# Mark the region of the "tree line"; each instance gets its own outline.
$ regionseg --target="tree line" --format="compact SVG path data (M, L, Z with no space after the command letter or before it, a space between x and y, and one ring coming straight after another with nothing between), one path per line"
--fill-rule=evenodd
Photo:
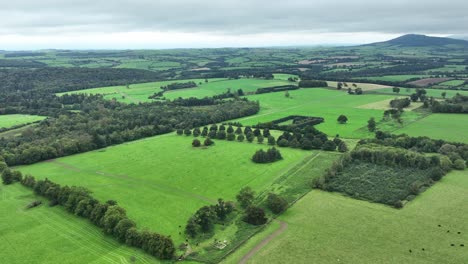
M133 247L141 248L147 253L160 259L172 259L175 251L175 247L171 238L163 235L145 230L141 231L137 229L136 223L127 217L125 209L117 205L117 202L110 200L104 203L99 201L93 197L88 189L81 187L71 186L62 186L47 179L42 180L38 180L27 174L24 178L19 171L12 171L6 167L5 163L0 161L0 168L2 175L3 184L11 184L15 182L19 182L23 185L33 190L35 194L45 197L50 201L50 206L61 205L69 212L73 214L87 219L95 225L99 227L107 234L112 236L121 242Z

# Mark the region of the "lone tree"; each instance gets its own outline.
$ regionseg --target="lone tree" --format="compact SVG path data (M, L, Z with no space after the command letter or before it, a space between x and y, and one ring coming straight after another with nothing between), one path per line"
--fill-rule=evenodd
M340 115L337 120L340 124L345 124L348 120L348 118L344 115Z
M368 122L368 126L367 124L368 129L370 132L374 132L376 128L376 124L375 117L374 119L373 117L369 119Z
M446 97L446 92L442 92L441 95L445 100Z
M393 87L392 89L394 93L398 93L396 94L400 93L400 88L396 87Z
M239 193L236 197L237 200L241 206L241 207L245 208L249 207L252 203L254 199L255 195L255 192L249 187L245 187L241 189Z
M195 147L200 147L201 145L201 144L200 140L196 139L194 139L192 143L192 146Z
M343 87L343 83L339 82L338 81L337 88L339 90L341 90Z
M247 207L246 213L243 219L246 222L253 225L262 225L266 223L267 221L264 210L261 208L252 206L248 208Z

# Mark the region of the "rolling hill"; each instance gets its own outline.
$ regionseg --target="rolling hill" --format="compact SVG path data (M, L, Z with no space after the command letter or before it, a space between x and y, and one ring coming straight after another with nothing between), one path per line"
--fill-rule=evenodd
M379 42L365 45L364 46L388 46L411 47L455 47L455 46L464 48L468 48L468 41L459 39L448 38L440 37L436 37L423 35L413 34L409 34L387 41L383 42Z

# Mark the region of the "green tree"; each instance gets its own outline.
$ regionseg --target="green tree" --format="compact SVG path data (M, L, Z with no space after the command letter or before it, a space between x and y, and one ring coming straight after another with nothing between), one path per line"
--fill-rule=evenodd
M259 144L263 143L264 139L265 138L261 135L258 135L257 137L257 141Z
M252 206L248 207L245 213L245 215L243 219L246 222L253 225L262 225L266 223L268 219L266 218L265 213L263 209L258 207L257 207Z
M245 138L243 134L239 134L237 137L237 141L242 142L243 142Z
M370 132L374 132L376 128L376 123L375 118L371 117L373 118L371 118L368 120L368 124L367 127Z
M184 130L184 135L189 136L192 134L191 130L187 128L187 129Z
M195 147L200 147L201 145L201 144L200 140L196 139L194 139L192 143L192 146Z
M13 183L13 175L10 169L5 169L2 174L2 181L4 185L8 185Z
M275 145L276 143L276 141L274 137L270 135L268 137L268 145Z
M208 137L204 140L204 146L210 146L214 144L214 142L210 139L212 138Z
M267 201L267 205L268 207L273 213L278 214L286 210L288 203L285 199L276 194L272 193L271 192L268 196Z
M348 118L344 115L340 115L337 120L340 124L345 124L348 120Z
M322 149L326 151L335 151L336 149L336 145L333 141L329 140L328 140L322 145Z
M241 207L246 208L251 205L255 197L255 192L249 187L246 187L242 188L236 198L239 203Z
M128 230L132 228L136 227L136 225L133 221L128 219L129 218L125 218L121 220L120 220L116 226L115 227L113 232L119 241L124 242L126 241L126 235Z

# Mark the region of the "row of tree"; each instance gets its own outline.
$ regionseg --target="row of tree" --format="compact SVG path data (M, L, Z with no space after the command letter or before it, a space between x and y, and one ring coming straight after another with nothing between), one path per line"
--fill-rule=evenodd
M202 233L208 233L212 232L216 223L224 223L229 215L234 211L235 207L234 203L230 201L226 202L222 199L218 199L218 203L214 205L206 206L201 207L188 221L185 228L185 233L189 236L193 238Z
M136 228L135 222L129 219L124 208L118 206L116 202L111 200L104 203L100 202L92 196L90 191L86 188L73 186L62 186L47 179L41 180L37 180L32 176L26 176L23 178L20 172L11 170L3 166L2 179L4 184L10 184L16 182L21 182L21 184L34 190L36 194L47 198L50 202L50 206L61 205L69 212L81 217L88 219L94 224L102 229L107 234L114 236L117 240L130 246L137 247L158 258L163 259L172 259L175 251L175 247L171 238L160 234L147 231L141 231Z

